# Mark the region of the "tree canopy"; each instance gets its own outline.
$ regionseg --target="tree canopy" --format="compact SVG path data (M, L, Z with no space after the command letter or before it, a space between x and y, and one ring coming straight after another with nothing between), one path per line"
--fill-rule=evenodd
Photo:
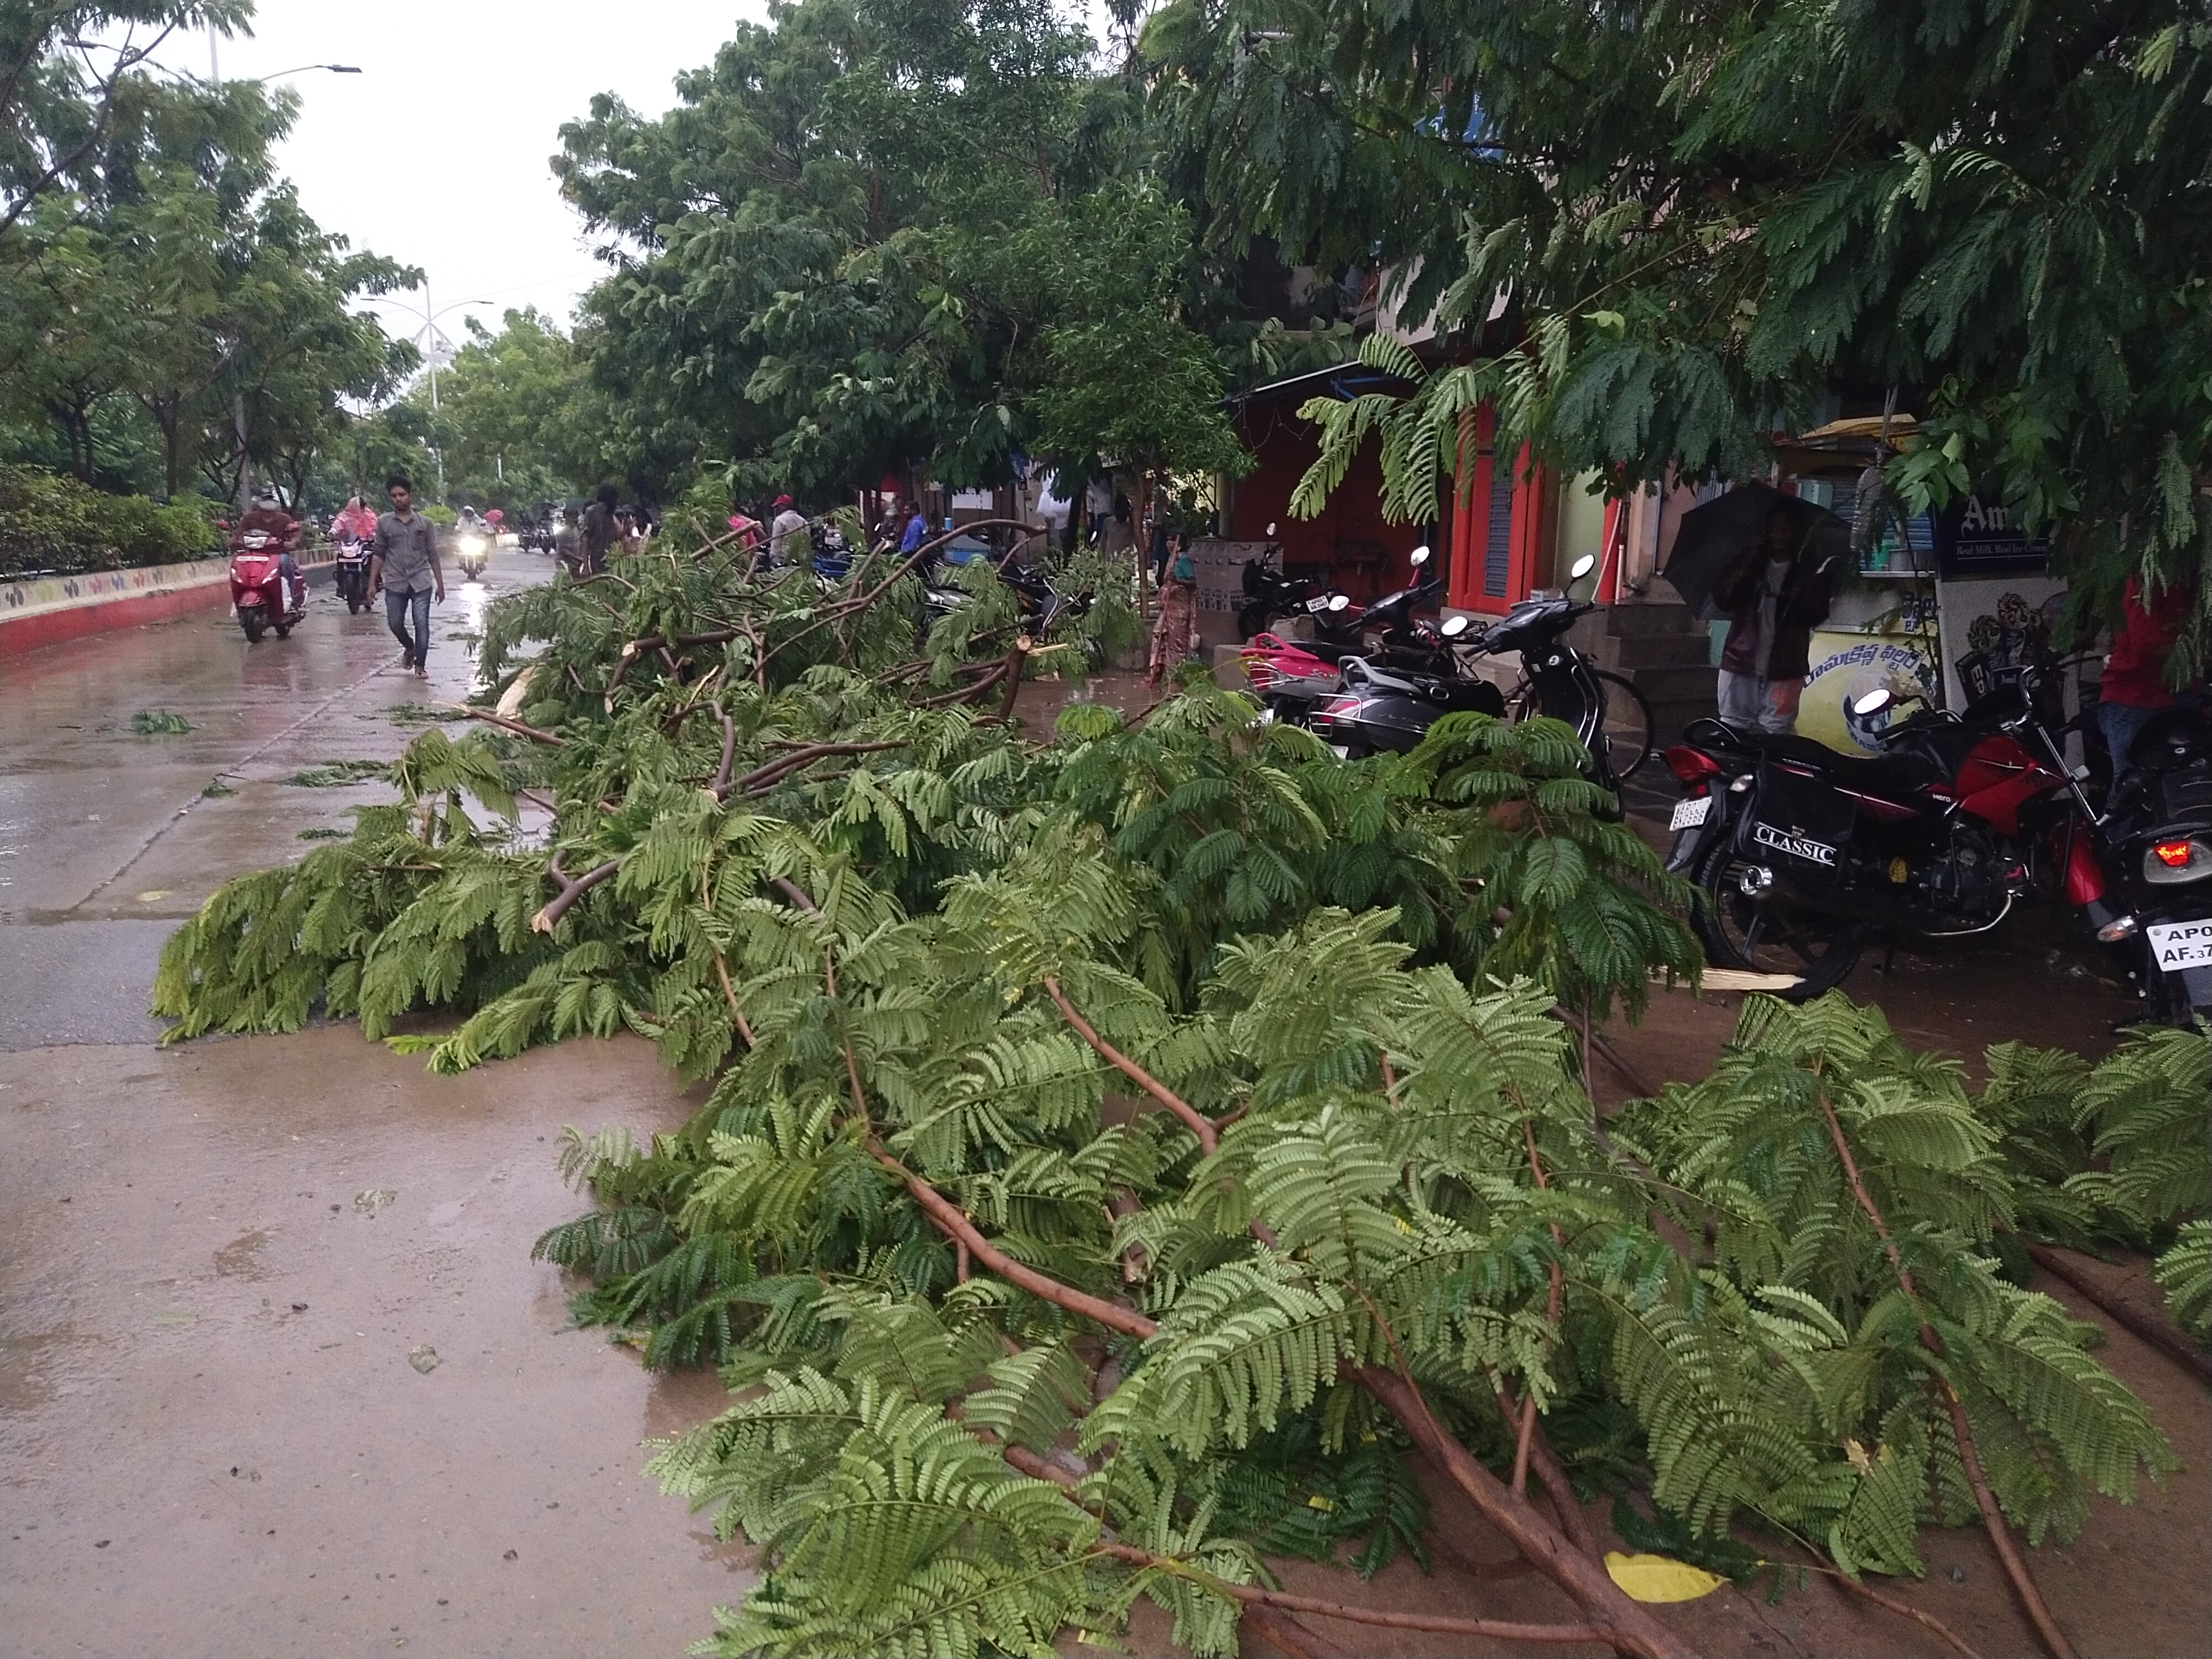
M237 486L234 411L243 409L252 465L301 489L356 404L386 396L416 360L411 348L391 341L355 301L412 283L416 274L320 228L276 171L272 151L296 115L297 98L246 82L213 85L156 74L144 62L145 41L184 25L237 27L251 14L244 4L33 8L0 42L8 81L7 222L0 229L0 421L14 455L61 464L86 481L174 495L200 482L222 496ZM80 32L135 23L121 46L92 46Z
M1200 471L1237 460L1218 402L1224 381L1213 326L1223 318L1222 285L1200 269L1185 218L1152 173L1141 85L1095 64L1091 40L1048 0L805 0L771 7L769 27L743 22L712 65L678 80L679 107L648 121L607 96L564 130L556 173L617 268L586 305L603 336L598 368L635 400L642 446L694 446L749 493L788 484L818 489L918 464L957 484L1002 480L1015 454L1036 453L1077 471L1133 445ZM1117 362L1110 341L1127 337L1137 355Z
M1346 430L1389 416L1408 428L1389 482L1395 511L1419 517L1452 460L1454 422L1474 401L1494 400L1504 430L1569 470L1601 467L1623 485L1680 472L1749 477L1765 470L1771 430L1804 419L1836 392L1915 411L1921 433L1890 470L1893 488L1916 507L1986 483L2057 534L2069 568L2104 586L2130 568L2185 574L2212 550L2212 28L2196 9L2169 3L2115 8L2079 0L1995 0L1987 4L1793 0L1759 6L1175 0L1144 37L1211 234L1234 240L1267 234L1324 263L1366 252L1405 288L1404 315L1435 317L1467 360L1405 404L1336 411Z

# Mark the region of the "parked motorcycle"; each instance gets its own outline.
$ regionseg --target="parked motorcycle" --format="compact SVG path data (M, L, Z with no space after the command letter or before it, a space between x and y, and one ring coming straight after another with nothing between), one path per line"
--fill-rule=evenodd
M1340 655L1315 651L1304 642L1287 641L1270 632L1261 632L1238 651L1238 663L1269 718L1289 724L1310 726L1312 713L1321 702L1339 691L1343 684Z
M1672 815L1677 839L1668 866L1701 890L1692 921L1713 965L1797 975L1793 998L1810 999L1841 981L1871 937L1962 938L1990 933L2041 885L2053 886L2102 938L2118 923L2102 860L2099 819L2034 697L2037 677L2030 671L1955 714L1923 708L1880 730L1881 755L1850 757L1805 738L1755 732L1711 718L1694 721L1665 759L1685 790ZM1893 694L1881 688L1855 701L1851 714L1869 729L1894 710Z
M1014 592L1024 631L1036 640L1046 640L1060 623L1088 614L1096 599L1089 589L1064 594L1045 568L1022 565L1012 550L989 561L995 576ZM918 647L939 619L971 603L973 596L961 586L935 580L926 572L915 634ZM1103 653L1095 640L1085 635L1082 642L1086 661L1093 671L1103 666Z
M1433 604L1443 590L1440 580L1419 580L1431 555L1425 545L1410 555L1416 582L1369 605L1358 619L1360 632L1375 637L1368 651L1346 652L1338 658L1340 687L1313 705L1306 723L1341 757L1353 758L1376 752L1405 752L1416 746L1429 726L1447 712L1468 710L1503 717L1505 705L1498 687L1461 673L1448 648L1438 650L1434 635L1425 638L1415 625L1413 611ZM1325 660L1327 647L1311 653Z
M337 542L333 582L338 594L346 601L349 614L357 614L372 601L369 588L370 547L356 538L349 538Z
M280 639L287 638L293 626L303 617L305 609L293 605L282 568L282 557L286 550L283 537L262 529L246 529L233 533L228 580L234 611L249 643L258 643L266 632L273 630Z
M2212 1020L2212 726L2203 712L2178 708L2159 715L2136 737L2127 765L2107 797L2105 832L2117 915L2097 931L2160 1021L2185 1027L2193 1018Z
M1597 561L1586 554L1574 562L1565 593L1518 601L1504 617L1469 639L1471 625L1464 616L1448 618L1436 632L1443 642L1469 657L1516 653L1521 659L1521 674L1504 696L1510 717L1516 720L1539 714L1559 720L1573 727L1595 763L1596 782L1616 792L1654 752L1654 718L1648 702L1630 680L1597 666L1568 637L1576 620L1596 609L1595 602L1573 599L1575 586L1590 578Z
M1267 554L1244 563L1241 580L1244 602L1237 613L1239 642L1249 642L1282 617L1325 612L1330 596L1325 584L1317 580L1290 578L1269 562L1269 556L1279 550L1273 546L1277 526L1270 522L1265 532L1271 545Z

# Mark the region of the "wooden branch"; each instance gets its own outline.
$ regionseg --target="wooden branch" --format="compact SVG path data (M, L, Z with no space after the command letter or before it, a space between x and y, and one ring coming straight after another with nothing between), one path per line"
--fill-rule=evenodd
M810 744L769 760L727 786L726 792L748 795L766 793L790 775L817 759L831 756L872 753L902 749L908 746L905 739L873 742Z
M1068 1024L1094 1051L1178 1118L1196 1134L1203 1152L1210 1156L1218 1149L1218 1133L1216 1126L1134 1061L1105 1040L1072 1004L1054 975L1044 975L1042 984Z
M2171 1324L2136 1308L2108 1291L2080 1267L2068 1253L2036 1242L2023 1240L2032 1258L2040 1267L2069 1285L2136 1337L2160 1349L2204 1382L2212 1383L2212 1357L2193 1344Z
M717 706L713 710L722 729L723 740L716 773L708 791L718 803L726 799L731 787L731 775L733 764L737 733L734 722L726 711Z
M811 914L818 914L817 908L809 896L794 883L785 877L771 878L770 884L775 886L799 908Z
M1838 1571L1823 1574L1849 1591L1887 1610L1920 1623L1960 1653L1966 1659L1983 1659L1981 1655L1939 1620L1877 1590L1850 1575Z
M1934 1380L1948 1411L1962 1464L1988 1534L2019 1601L2054 1659L2079 1659L2075 1648L2054 1620L2010 1535L2008 1527L1983 1470L1971 1425L1957 1392L1940 1372ZM1874 1226L1901 1289L1917 1304L1917 1290L1881 1214L1865 1184L1824 1082L1816 1097L1857 1204ZM1923 1317L1918 1328L1921 1344L1939 1358L1946 1352L1939 1334Z
M562 915L591 889L617 872L620 860L610 859L579 877L570 878L561 868L560 857L556 853L546 872L562 885L561 892L534 915L530 924L533 931L550 935Z
M926 1181L909 1171L872 1136L867 1148L877 1162L901 1180L932 1224L957 1244L964 1245L973 1259L994 1274L1068 1312L1141 1341L1157 1333L1157 1322L1135 1310L1077 1290L1022 1264L993 1246L958 1208Z
M484 722L511 733L553 746L567 746L567 740L556 734L490 712L458 704L446 704L465 717Z
M1115 1541L1102 1540L1091 1547L1098 1553L1122 1561L1185 1577L1211 1591L1243 1602L1378 1627L1441 1632L1476 1638L1522 1643L1590 1643L1612 1639L1595 1625L1533 1624L1369 1609L1222 1580L1185 1562Z
M1340 1650L1330 1646L1293 1619L1262 1602L1247 1601L1240 1619L1240 1625L1293 1659L1335 1659ZM1079 1482L1076 1474L1018 1445L1001 1445L1000 1455L1008 1464L1031 1479L1045 1480L1071 1492Z
M1549 1011L1552 1016L1574 1029L1586 1043L1605 1060L1638 1097L1655 1097L1658 1092L1632 1064L1618 1053L1607 1041L1595 1032L1592 1025L1555 1001Z
M1561 1531L1544 1521L1526 1499L1511 1492L1436 1420L1413 1383L1383 1368L1364 1366L1340 1375L1364 1388L1397 1418L1423 1449L1523 1555L1579 1605L1592 1621L1589 1629L1571 1639L1603 1641L1636 1659L1697 1659L1693 1650L1613 1584L1601 1565L1577 1549ZM1157 1334L1158 1323L1140 1312L1083 1292L1013 1260L991 1244L961 1211L930 1184L908 1170L871 1134L866 1148L876 1161L901 1181L933 1227L966 1249L986 1269L1065 1310L1140 1341ZM1539 1635L1509 1639L1569 1639ZM1564 1626L1532 1626L1536 1631L1557 1631Z
M737 1030L749 1049L757 1045L755 1036L735 996L732 983L720 949L714 949L713 957L722 990Z
M1599 1563L1575 1548L1562 1532L1544 1521L1526 1499L1514 1494L1453 1437L1441 1431L1413 1384L1389 1370L1368 1365L1352 1372L1351 1377L1391 1411L1422 1449L1476 1507L1540 1571L1553 1581L1580 1606L1596 1628L1594 1638L1638 1659L1695 1659L1697 1650L1617 1587Z

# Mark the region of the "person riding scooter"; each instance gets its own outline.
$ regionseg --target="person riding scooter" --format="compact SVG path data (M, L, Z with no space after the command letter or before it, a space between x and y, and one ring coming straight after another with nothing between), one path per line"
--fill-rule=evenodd
M307 600L305 580L295 557L295 544L301 525L280 507L273 492L264 488L254 494L254 505L239 523L238 534L258 530L277 538L279 548L279 570L286 581L290 611L304 611Z

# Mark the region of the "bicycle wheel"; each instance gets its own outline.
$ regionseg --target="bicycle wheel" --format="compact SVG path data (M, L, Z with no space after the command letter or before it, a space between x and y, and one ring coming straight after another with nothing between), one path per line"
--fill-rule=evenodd
M1604 731L1607 765L1616 781L1626 782L1656 751L1655 718L1647 699L1632 681L1614 672L1595 669L1595 678L1604 684L1606 701Z

